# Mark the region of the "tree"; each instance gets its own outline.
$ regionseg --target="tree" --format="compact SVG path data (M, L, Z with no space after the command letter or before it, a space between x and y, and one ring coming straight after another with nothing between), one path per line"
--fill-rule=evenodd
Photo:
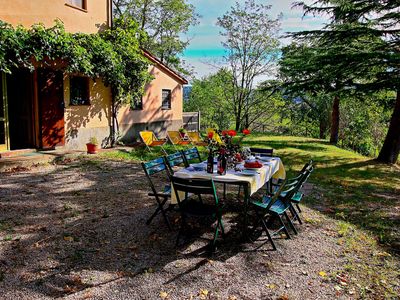
M232 93L223 87L226 82L231 80L231 74L225 69L221 69L216 73L205 77L201 79L194 79L192 86L192 90L188 101L184 103L184 111L201 111L202 121L201 123L204 128L215 127L221 129L226 129L230 127L233 117L229 108L229 98Z
M367 47L354 48L351 52L347 51L346 47L342 47L343 52L338 53L332 57L331 65L335 63L341 66L341 72L352 72L365 79L354 84L354 87L360 90L367 90L376 91L390 89L398 91L388 132L377 160L382 162L389 163L395 163L399 157L400 149L400 53L400 30L398 26L400 19L398 11L400 6L398 0L352 0L348 1L330 0L318 0L312 5L307 5L303 2L297 3L308 13L322 13L331 15L331 23L322 31L312 31L300 33L296 36L316 36L323 37L332 47L344 40L361 42L366 37L370 37Z
M198 16L193 5L189 4L184 0L165 0L161 1L155 0L113 0L114 8L114 12L116 16L131 16L139 25L140 29L147 33L147 38L141 38L141 46L154 54L164 63L183 71L181 67L182 63L178 55L183 52L190 42L187 40L182 40L182 33L186 33L190 26L197 24L198 20Z
M278 49L279 44L277 35L279 31L280 25L278 19L271 19L268 14L271 6L259 4L256 4L254 0L246 0L243 7L238 1L226 14L219 18L217 24L222 30L221 34L225 39L222 44L226 50L226 54L224 58L226 66L232 75L231 80L224 85L232 93L229 99L231 110L235 118L235 129L238 130L251 125L251 113L257 109L266 99L263 97L258 97L254 92L254 87L257 79L258 80L263 76L273 75L273 63L276 61L279 54Z

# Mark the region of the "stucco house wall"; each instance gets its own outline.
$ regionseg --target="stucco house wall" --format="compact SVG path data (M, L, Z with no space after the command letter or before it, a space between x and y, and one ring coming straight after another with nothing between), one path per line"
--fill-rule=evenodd
M0 20L15 25L22 25L25 27L29 27L37 23L43 23L46 27L50 27L54 25L54 20L59 19L63 22L67 32L72 32L95 33L102 29L107 28L111 23L110 14L111 10L109 0L87 0L87 9L83 10L69 5L67 0L0 0Z
M149 72L155 78L147 85L143 99L143 109L139 110L132 110L129 105L122 107L118 114L118 121L120 125L120 129L122 136L122 140L129 142L136 141L139 137L138 132L142 130L152 130L160 137L166 137L166 130L178 130L182 125L183 98L182 87L182 83L160 68L155 65L149 66ZM162 90L167 89L171 90L171 109L162 109Z

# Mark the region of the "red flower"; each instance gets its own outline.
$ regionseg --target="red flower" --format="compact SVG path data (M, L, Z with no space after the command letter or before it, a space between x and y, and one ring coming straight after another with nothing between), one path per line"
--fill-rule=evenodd
M242 133L245 135L248 135L252 132L248 129L243 129Z
M224 136L228 135L228 130L223 130L221 133L222 136Z
M236 131L234 130L229 130L228 133L229 136L233 137L237 135Z
M208 138L211 139L213 138L214 133L212 131L208 133Z

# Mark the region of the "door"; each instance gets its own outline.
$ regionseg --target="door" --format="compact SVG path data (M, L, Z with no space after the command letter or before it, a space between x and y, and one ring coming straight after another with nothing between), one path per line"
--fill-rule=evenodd
M62 72L48 69L40 69L38 72L38 82L39 104L40 128L40 134L41 148L46 149L53 149L57 146L63 146L65 143L64 116L63 82L63 76Z
M0 152L3 151L9 150L9 141L8 128L8 124L7 111L8 113L7 104L7 96L6 81L6 77L4 73L0 73Z

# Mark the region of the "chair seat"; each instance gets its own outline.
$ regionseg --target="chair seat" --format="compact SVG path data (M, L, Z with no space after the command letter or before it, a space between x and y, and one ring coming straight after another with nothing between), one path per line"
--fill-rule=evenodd
M148 145L151 146L158 146L163 145L167 142L164 140L161 140L157 141L153 141Z
M181 145L186 145L190 144L190 141L186 140L181 140L183 141L179 141L178 144Z
M251 204L252 204L258 207L264 209L268 207L266 206L268 206L272 199L270 196L264 195L261 201L257 200L251 200Z
M196 141L198 142L194 142L195 145L200 146L208 146L208 143L200 141Z
M210 216L215 215L216 210L215 205L205 204L193 199L188 199L186 200L181 202L180 206L180 210L184 213L188 215L199 216Z
M162 192L158 192L157 195L159 196L166 197L164 196L170 197L171 195L171 186L169 185L165 185L165 186ZM147 194L150 196L155 196L155 194L151 192L151 193Z
M270 212L275 213L280 215L284 213L288 208L289 206L285 204L285 203L280 200L277 200L276 202L272 204L269 210Z
M292 196L291 201L294 202L298 203L302 200L303 196L303 193L299 192L297 192ZM285 197L286 196L286 192L282 192L281 195L281 197Z

